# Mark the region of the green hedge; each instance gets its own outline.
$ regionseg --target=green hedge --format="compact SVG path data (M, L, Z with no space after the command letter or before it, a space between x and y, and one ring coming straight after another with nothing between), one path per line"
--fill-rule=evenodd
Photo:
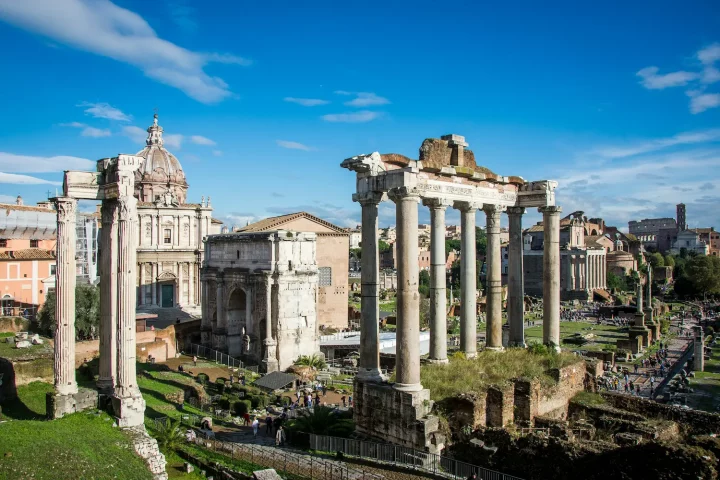
M207 374L203 373L199 373L196 377L196 380L203 385L206 385L209 381L209 377Z
M236 415L240 416L250 412L252 408L251 400L239 400L233 403L233 411Z

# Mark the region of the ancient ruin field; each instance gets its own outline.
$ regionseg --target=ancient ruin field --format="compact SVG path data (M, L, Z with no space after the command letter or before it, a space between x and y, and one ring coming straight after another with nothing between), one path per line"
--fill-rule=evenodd
M561 347L565 349L575 350L598 351L606 349L614 350L616 347L616 340L627 338L627 328L610 325L598 325L594 323L582 322L574 322L564 321L560 323ZM537 343L542 343L542 324L525 329L526 340L528 344ZM583 344L577 343L573 343L572 338L580 335L584 336L587 342Z

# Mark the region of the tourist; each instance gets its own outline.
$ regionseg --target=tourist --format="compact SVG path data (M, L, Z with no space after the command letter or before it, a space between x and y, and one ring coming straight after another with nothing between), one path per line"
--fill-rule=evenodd
M650 380L649 378L651 389L654 387L655 381L655 377L651 375Z
M258 417L255 417L252 423L253 434L255 438L257 437L259 426L259 422L257 418Z
M178 371L180 372L184 372L184 368L182 364L178 366Z
M319 392L317 392L315 396L315 405L319 407L321 402Z
M343 407L346 407L347 406L346 397L344 394L341 398L342 404L343 402Z
M197 366L197 356L193 356L193 365L196 366Z
M275 438L275 445L279 447L284 445L285 439L285 433L283 428L281 424L277 430Z
M268 414L265 420L266 426L266 434L272 434L272 424L273 420L271 416Z
M251 422L250 419L250 414L247 412L243 414L244 424L245 426L249 426Z
M637 374L639 369L639 365L638 364L634 364L634 373Z
M351 394L348 399L348 403L351 408L353 405L353 398Z
M640 385L638 384L635 385L636 395L639 396L640 396Z

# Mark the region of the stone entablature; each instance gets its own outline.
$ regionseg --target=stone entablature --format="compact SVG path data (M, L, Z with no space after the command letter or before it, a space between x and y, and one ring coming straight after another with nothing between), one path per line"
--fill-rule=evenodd
M212 235L207 238L205 245L205 257L201 277L203 288L202 343L253 363L261 364L267 372L287 369L300 355L311 355L320 351L317 324L318 265L316 259L316 234L311 232L292 232L285 229L260 233L239 233Z
M467 358L475 357L477 350L475 231L476 215L481 208L486 217L488 240L488 283L486 348L500 351L504 348L502 343L501 244L500 217L505 210L510 218L509 249L513 256L509 269L508 295L510 334L509 345L524 345L522 216L526 207L538 207L544 218L545 249L543 253L544 343L559 349L560 260L559 207L554 206L556 182L547 180L530 182L516 176L501 176L475 164L474 156L461 135L447 135L439 139L426 139L421 146L418 161L396 154L371 153L345 159L340 166L356 172L356 192L352 198L362 206L361 343L357 385L367 382L385 384L379 368L378 317L379 312L377 215L379 202L390 199L396 204L396 234L398 293L396 380L391 389L422 398L430 396L420 383L419 330L418 203L430 208L431 267L430 362L447 363L446 342L446 282L444 265L445 211L449 206L461 211L461 293L460 348ZM427 450L434 439L438 444L433 419L424 416L422 438L397 438L400 443ZM357 425L365 425L365 433L379 437L396 436L379 425L392 423L392 419L384 418L377 423L368 422L363 409L356 409L355 417ZM401 398L382 395L387 401L400 402ZM418 420L429 412L418 412Z

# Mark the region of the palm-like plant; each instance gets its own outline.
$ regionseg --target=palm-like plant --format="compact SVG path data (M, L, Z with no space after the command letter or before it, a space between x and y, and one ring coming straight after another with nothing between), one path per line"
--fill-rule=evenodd
M326 367L326 363L324 357L319 354L314 354L312 355L301 355L294 363L295 365L312 367L318 370L324 369Z
M311 434L341 436L348 436L354 429L354 424L351 419L343 418L331 407L320 406L304 412L290 423L288 427L291 431Z
M183 432L181 426L180 420L174 421L158 422L155 436L159 444L164 447L170 449L178 448L183 440Z

